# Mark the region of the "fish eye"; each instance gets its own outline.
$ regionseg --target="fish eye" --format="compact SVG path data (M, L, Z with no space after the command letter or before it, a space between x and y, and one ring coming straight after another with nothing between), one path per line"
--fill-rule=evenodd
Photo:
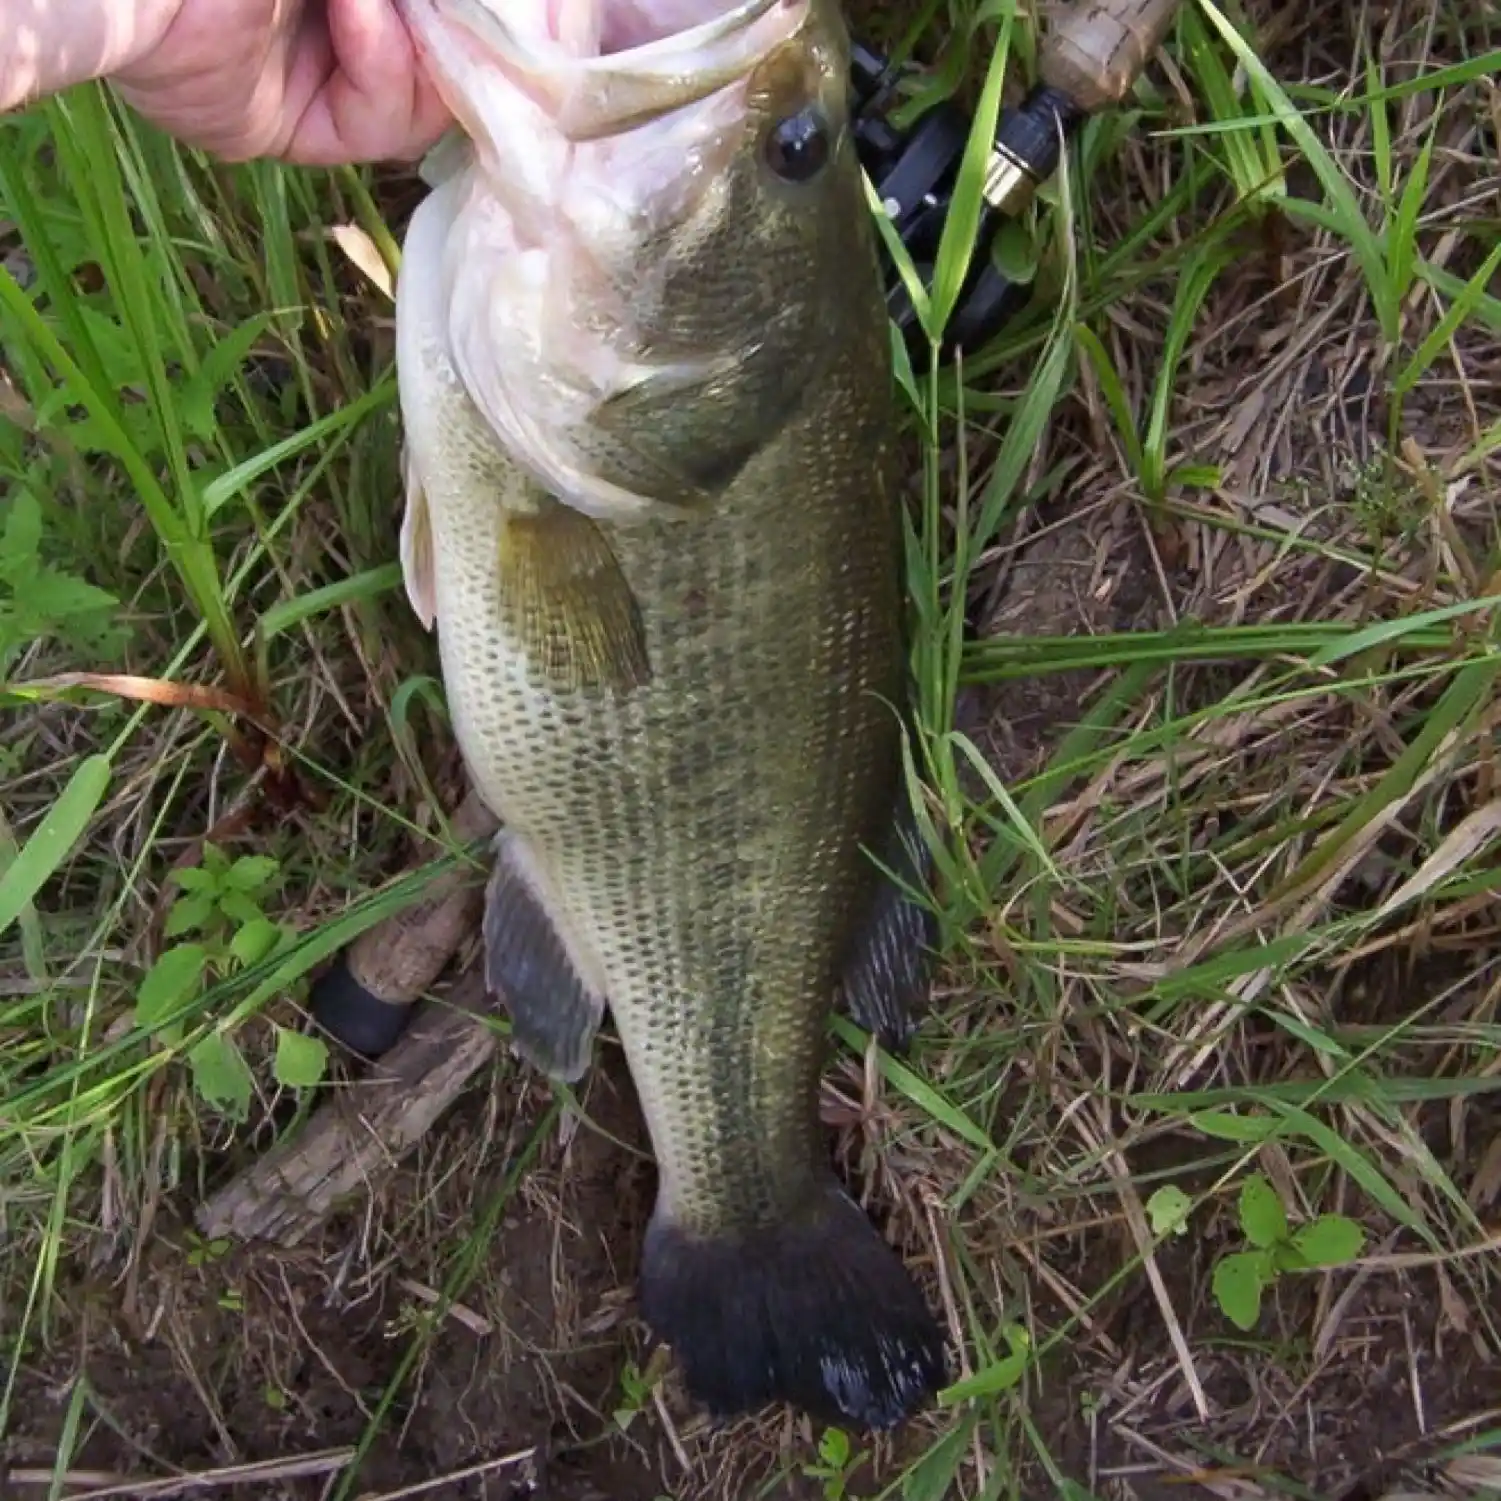
M828 122L820 110L811 106L776 123L766 135L764 150L766 164L776 176L790 183L806 183L818 174L829 160L831 143Z

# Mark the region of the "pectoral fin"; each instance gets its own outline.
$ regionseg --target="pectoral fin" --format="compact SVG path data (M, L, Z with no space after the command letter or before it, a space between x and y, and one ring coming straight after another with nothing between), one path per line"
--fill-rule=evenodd
M487 988L501 1000L512 1021L512 1046L525 1060L550 1077L572 1083L586 1073L605 1004L603 996L583 980L526 872L522 848L512 834L497 837L495 866L487 888L483 930Z
M511 515L502 531L499 565L513 625L538 670L562 691L607 687L623 693L645 684L651 675L639 606L619 563L596 523L578 511L550 501L533 513Z
M929 908L908 895L908 889L921 893L926 887L930 862L909 803L904 802L891 827L885 846L877 852L883 867L871 907L846 959L840 990L851 1017L895 1052L904 1050L916 1028L916 1014L926 1000L939 933L937 918Z

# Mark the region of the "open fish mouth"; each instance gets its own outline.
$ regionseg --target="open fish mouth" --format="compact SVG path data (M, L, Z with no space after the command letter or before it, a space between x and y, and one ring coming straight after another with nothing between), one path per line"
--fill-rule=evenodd
M715 95L748 76L767 55L793 38L807 18L810 0L741 0L726 9L715 0L522 0L505 14L489 0L407 0L403 7L419 44L433 56L438 87L456 116L466 118L463 95L472 95L476 78L496 71L534 103L561 137L579 143L620 134Z
M466 165L448 198L454 222L424 268L415 260L407 272L439 278L448 307L440 319L455 371L497 437L539 486L596 519L673 518L702 511L711 494L682 464L644 454L630 430L643 413L727 384L758 347L765 329L728 330L718 313L685 333L667 284L714 240L756 145L768 77L815 70L814 0L397 0L467 138L449 164Z

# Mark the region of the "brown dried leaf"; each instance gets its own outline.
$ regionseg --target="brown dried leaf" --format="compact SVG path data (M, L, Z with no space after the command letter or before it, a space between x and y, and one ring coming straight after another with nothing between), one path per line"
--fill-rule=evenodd
M225 689L204 685L187 684L132 675L73 672L12 684L9 691L19 694L47 695L75 688L82 688L166 707L194 708L255 717L255 710L247 700Z
M1467 1197L1472 1206L1478 1211L1485 1211L1501 1194L1501 1135L1497 1135L1485 1150L1470 1186Z
M394 300L394 284L390 269L372 238L359 226L352 224L342 224L331 227L330 234L335 243L356 268L390 300Z
M1431 890L1501 832L1501 798L1470 813L1452 830L1412 877L1401 885L1381 907L1378 916L1384 918L1397 908Z

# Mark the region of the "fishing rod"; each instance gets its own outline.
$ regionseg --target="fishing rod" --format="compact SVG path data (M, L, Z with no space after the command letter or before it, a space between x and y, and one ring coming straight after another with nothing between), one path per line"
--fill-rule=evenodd
M985 346L1030 297L1028 286L1005 276L990 254L1001 224L1024 209L1039 186L1053 175L1070 140L1089 117L1123 102L1165 36L1181 0L1078 0L1047 29L1039 49L1038 82L1016 108L1001 112L984 169L979 221L969 273L941 338L940 360ZM917 70L895 67L873 49L857 41L852 47L851 76L856 151L924 285L930 288L939 245L974 122L962 108L948 99L928 109L905 131L893 123L888 112L902 80ZM901 274L882 242L890 313L915 361L927 362L928 341Z
M1008 278L994 262L991 249L1004 221L1020 212L1057 168L1068 144L1089 116L1122 103L1165 36L1181 0L1078 0L1045 31L1039 50L1038 81L1018 106L1001 113L986 161L972 265L941 339L940 359L984 346L1029 298L1029 288ZM436 878L419 902L393 914L356 938L312 985L309 1010L324 1031L358 1055L379 1058L399 1040L422 996L480 924L481 892L462 864ZM852 45L851 82L856 150L925 286L931 284L939 246L973 123L961 107L948 99L927 109L906 129L896 126L889 113L902 81L917 69L893 66L874 49L857 42ZM926 364L927 339L899 270L882 245L890 314L914 358ZM493 833L497 823L471 791L452 816L452 833L466 845Z

